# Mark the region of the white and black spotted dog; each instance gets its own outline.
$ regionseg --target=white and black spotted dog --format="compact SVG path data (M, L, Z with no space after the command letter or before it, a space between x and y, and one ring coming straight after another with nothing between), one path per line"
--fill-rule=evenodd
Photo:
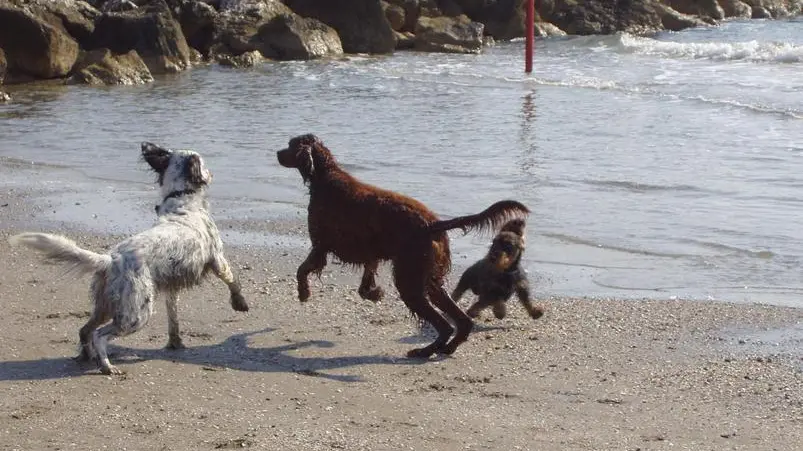
M96 358L102 374L123 373L109 362L106 346L109 340L131 334L143 328L149 321L157 293L165 293L168 318L169 349L183 348L177 316L178 292L199 284L210 271L228 285L232 309L239 311L249 311L237 277L231 270L223 252L223 245L217 228L209 214L205 191L212 178L199 153L187 150L170 150L148 142L142 144L142 157L158 175L162 201L156 208L158 223L153 227L121 242L107 254L101 254L80 248L77 244L65 237L42 233L21 233L10 238L11 244L22 244L41 252L51 260L69 264L69 269L83 273L94 273L90 289L93 311L89 320L79 331L81 350L77 359L87 361Z

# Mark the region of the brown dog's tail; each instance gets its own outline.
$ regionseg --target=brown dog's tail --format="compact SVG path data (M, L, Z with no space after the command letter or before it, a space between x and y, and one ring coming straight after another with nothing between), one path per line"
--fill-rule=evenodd
M437 221L431 224L429 228L432 233L444 232L452 229L461 228L465 233L474 232L482 232L492 229L496 229L508 220L529 214L529 209L519 202L512 200L504 200L495 203L480 213L472 215L463 216L447 220Z

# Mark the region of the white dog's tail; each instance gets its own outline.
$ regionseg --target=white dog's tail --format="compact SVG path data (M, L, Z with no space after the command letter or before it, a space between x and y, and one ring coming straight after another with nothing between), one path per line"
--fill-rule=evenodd
M65 237L51 234L26 232L11 236L8 241L13 245L24 245L43 253L48 259L69 265L67 270L70 272L89 273L105 270L110 266L112 261L110 255L100 254L80 248L76 243Z

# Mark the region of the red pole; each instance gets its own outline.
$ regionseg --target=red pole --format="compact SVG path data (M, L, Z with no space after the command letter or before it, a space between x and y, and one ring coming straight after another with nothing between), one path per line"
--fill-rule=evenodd
M527 0L526 23L525 69L526 73L532 73L533 59L534 35L534 0Z

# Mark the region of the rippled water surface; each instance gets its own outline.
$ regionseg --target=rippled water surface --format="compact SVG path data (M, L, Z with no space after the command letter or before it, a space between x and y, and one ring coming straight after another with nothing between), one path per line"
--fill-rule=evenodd
M273 63L249 71L206 66L147 86L98 89L79 87L11 91L19 103L0 107L0 155L16 169L3 169L1 185L48 188L71 187L75 193L41 201L56 204L46 220L65 220L104 230L134 230L148 226L155 194L149 189L152 178L137 160L140 140L152 140L173 147L190 147L202 152L215 175L211 198L218 218L231 219L302 215L306 197L298 174L277 165L274 154L295 134L317 133L350 171L362 179L415 196L445 217L476 212L498 199L514 197L532 208L526 265L537 284L538 294L605 295L624 297L684 297L758 301L803 306L803 21L737 21L718 27L641 38L627 35L551 39L537 42L534 75L523 75L523 42L502 43L477 56L401 53L391 57L351 57L338 61ZM487 239L453 236L458 268L484 254ZM63 166L19 169L18 160ZM260 234L231 232L238 241L256 240Z

